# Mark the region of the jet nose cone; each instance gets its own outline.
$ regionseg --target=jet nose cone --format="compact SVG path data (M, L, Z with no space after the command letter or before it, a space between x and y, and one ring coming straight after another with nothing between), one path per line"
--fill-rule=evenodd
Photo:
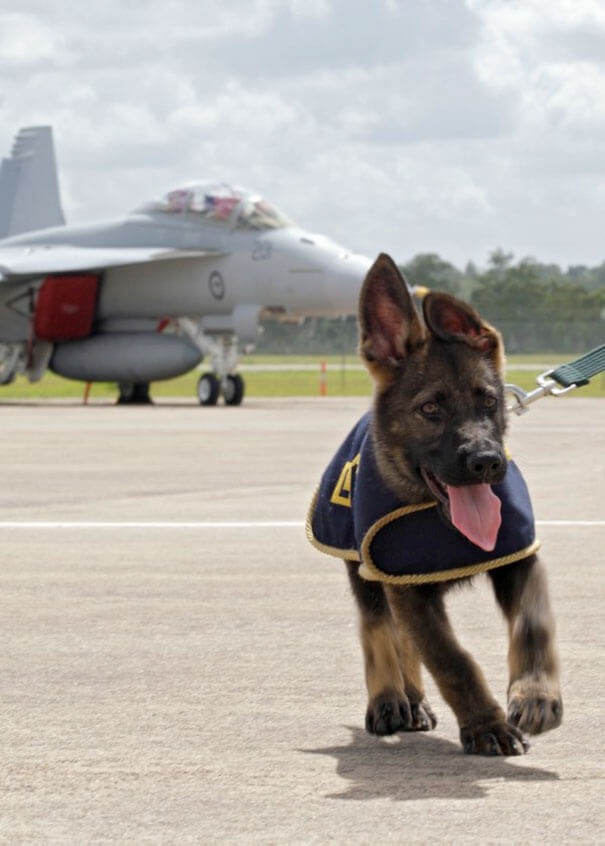
M348 275L353 276L360 277L363 281L373 262L368 257L355 253L345 253L341 258L344 267L347 269Z

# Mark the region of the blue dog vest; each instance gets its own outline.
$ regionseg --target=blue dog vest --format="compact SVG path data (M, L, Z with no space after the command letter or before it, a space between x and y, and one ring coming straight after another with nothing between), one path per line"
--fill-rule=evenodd
M494 550L487 552L473 543L454 527L440 518L435 500L407 506L387 489L379 474L375 460L371 431L371 416L369 412L357 423L328 466L312 501L307 520L307 535L311 543L322 552L344 559L360 561L359 573L366 579L397 584L417 584L443 581L468 576L526 558L539 548L530 497L522 475L514 462L509 460L504 481L491 487L500 500L502 521Z

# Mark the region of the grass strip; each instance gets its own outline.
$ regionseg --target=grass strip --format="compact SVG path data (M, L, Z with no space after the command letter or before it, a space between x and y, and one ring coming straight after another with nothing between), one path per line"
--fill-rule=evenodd
M319 362L316 371L261 371L244 373L247 397L260 397L318 396L320 388ZM30 384L25 377L18 377L12 384L0 388L0 400L25 399L84 398L84 383L64 379L48 372L39 383ZM372 388L370 378L364 370L327 370L326 383L328 396L363 396L371 394ZM200 372L195 370L175 379L152 383L151 396L164 397L196 397L196 387ZM535 378L544 369L526 370L514 370L514 361L510 361L506 380L530 391L536 386ZM571 393L569 397L605 397L605 373L593 378L590 384ZM90 398L113 398L117 396L117 389L114 383L96 383L91 387ZM263 361L245 360L251 363L295 363L286 357L263 357ZM314 359L310 357L296 363L311 363ZM557 357L553 364L561 361L561 357ZM528 358L520 358L525 365ZM354 363L352 356L349 363Z

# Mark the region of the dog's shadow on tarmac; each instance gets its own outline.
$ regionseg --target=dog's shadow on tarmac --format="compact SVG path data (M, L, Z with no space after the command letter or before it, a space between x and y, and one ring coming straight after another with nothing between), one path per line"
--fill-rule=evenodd
M352 735L350 744L314 749L298 750L310 754L333 756L337 760L337 774L349 783L345 791L328 794L326 798L361 800L384 798L400 801L443 798L452 799L478 799L488 794L486 782L508 780L518 782L553 781L559 778L558 774L544 769L510 763L511 759L493 758L463 754L460 745L431 734L419 733L400 734L387 739L369 736L362 728L347 726Z

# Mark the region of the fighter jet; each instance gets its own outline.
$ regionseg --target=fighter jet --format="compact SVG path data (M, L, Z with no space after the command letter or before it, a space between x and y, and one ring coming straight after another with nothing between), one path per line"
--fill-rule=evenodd
M118 382L119 402L149 402L149 383L178 376L198 366L206 356L211 368L200 376L196 390L201 405L216 405L220 395L229 406L241 404L245 385L237 369L241 347L255 344L262 318L294 320L309 316L337 316L355 313L359 288L372 261L325 237L303 230L257 192L219 181L188 182L120 217L90 224L66 225L62 210L51 126L21 128L9 156L0 165L0 384L9 384L19 372L35 383L48 369L64 377L84 382Z

